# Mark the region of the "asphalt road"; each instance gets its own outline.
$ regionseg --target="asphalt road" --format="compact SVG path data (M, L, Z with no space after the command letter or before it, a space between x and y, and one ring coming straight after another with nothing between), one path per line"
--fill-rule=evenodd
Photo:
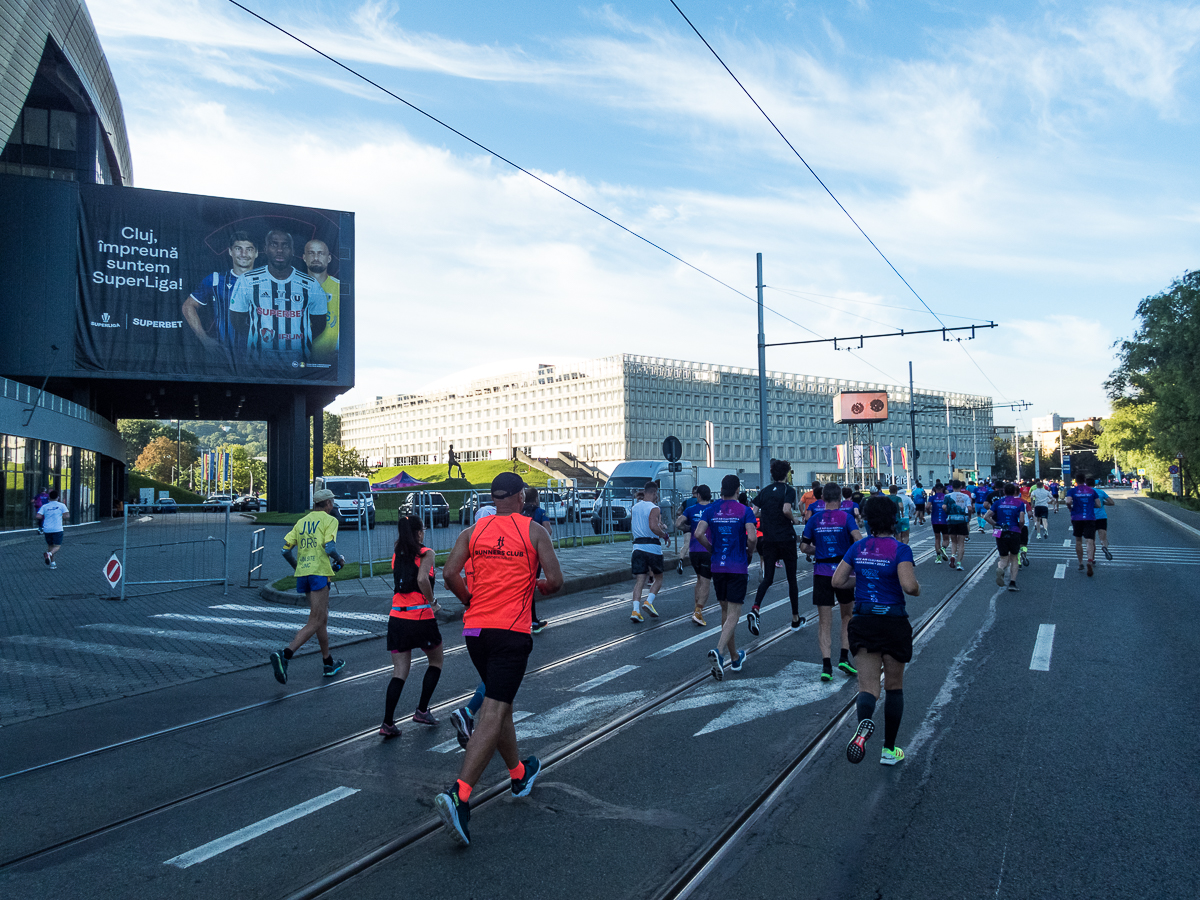
M1094 579L1075 571L1065 512L1052 517L1053 540L1035 543L1017 595L996 589L990 568L968 576L994 545L978 533L968 546L967 576L925 560L917 566L923 594L909 605L914 623L952 597L923 637L906 676L902 766L878 766L879 736L859 767L844 761L850 725L840 725L694 887L694 897L1196 897L1197 799L1195 702L1179 688L1178 669L1194 656L1193 610L1200 538L1121 498L1112 511L1114 562L1101 561ZM349 646L344 675L323 681L312 656L300 658L284 688L261 666L0 729L0 780L8 816L0 838L0 892L13 897L280 898L432 820L432 795L453 780L460 758L447 713L472 691L476 678L457 635L446 631L446 668L433 702L443 724L431 729L398 719L404 735L385 742L376 735L390 664L380 639ZM335 888L328 897L382 898L410 892L426 897L653 897L669 884L855 696L849 678L820 683L815 624L791 634L785 592L777 583L744 671L719 683L704 676L716 613L705 630L692 625L690 580L669 574L656 619L635 627L628 620L628 589L613 587L548 601L539 610L553 625L539 636L517 704L521 749L552 760L567 746L658 698L657 706L545 769L530 798L487 801L473 810L470 848L457 848L440 828ZM1035 643L1055 626L1045 670L1031 668ZM415 664L398 711L413 708L424 664ZM508 780L497 759L476 790ZM927 527L913 535L918 555L932 547ZM141 735L149 737L99 753L87 751Z

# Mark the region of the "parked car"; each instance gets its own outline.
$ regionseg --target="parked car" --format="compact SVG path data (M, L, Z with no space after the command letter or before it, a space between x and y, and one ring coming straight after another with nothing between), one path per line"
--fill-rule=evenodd
M233 499L231 495L227 494L210 494L203 502L202 507L203 511L210 512L218 512L222 510L227 506L232 506Z
M261 510L261 503L259 498L248 494L240 496L233 501L231 505L232 510L238 512L256 512Z
M169 497L159 498L151 509L152 513L169 514L178 513L178 503L172 498Z
M545 491L539 491L539 502L548 519L556 523L561 523L567 521L569 509L568 501L559 492Z
M339 525L358 528L359 516L359 494L366 494L368 529L374 529L376 521L376 515L374 499L371 495L371 484L366 478L357 476L327 476L316 479L313 490L328 489L334 494L334 507L333 514L339 521Z
M494 502L489 492L483 492L478 494L468 495L463 502L459 509L459 524L465 526L473 524L480 509L484 507L494 507Z
M600 492L596 490L581 489L574 492L570 499L571 514L576 521L590 520L597 502L600 496Z
M420 515L426 527L450 527L450 510L449 505L445 498L440 492L432 491L416 491L407 495L400 504L398 512L405 515Z

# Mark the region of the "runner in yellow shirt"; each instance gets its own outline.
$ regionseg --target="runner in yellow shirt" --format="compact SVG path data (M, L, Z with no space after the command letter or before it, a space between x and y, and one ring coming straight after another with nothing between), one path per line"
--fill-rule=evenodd
M331 658L327 628L329 587L333 575L346 561L337 551L336 542L338 521L332 514L334 493L329 490L319 490L313 495L314 509L300 520L285 537L283 555L295 568L297 580L296 592L306 595L310 609L308 620L286 648L269 656L276 680L286 685L288 661L313 635L317 637L324 664L324 677L333 677L345 666L345 660Z

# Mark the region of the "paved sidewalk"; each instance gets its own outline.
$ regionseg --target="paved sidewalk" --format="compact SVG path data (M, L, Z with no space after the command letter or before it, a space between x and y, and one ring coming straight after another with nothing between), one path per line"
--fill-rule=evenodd
M244 588L252 521L236 517L230 523L230 584L148 585L129 589L129 599L121 602L103 579L102 566L112 552L123 545L120 522L68 529L55 571L42 562L44 539L35 532L9 535L1 539L11 568L0 605L0 726L228 672L265 665L268 653L286 644L306 618L303 596L267 591L272 603L264 598L263 581ZM198 568L223 572L223 516L196 514L146 521L137 536L131 527L129 572L139 580L179 578ZM330 633L334 648L386 634L388 604L392 591L391 576L340 582L331 598ZM561 550L567 592L630 581L629 542ZM438 618L447 624L461 619L462 607L439 580L435 594L445 607ZM268 532L267 559L277 556L284 528L275 536ZM311 640L301 654L318 652ZM354 547L345 531L339 541Z

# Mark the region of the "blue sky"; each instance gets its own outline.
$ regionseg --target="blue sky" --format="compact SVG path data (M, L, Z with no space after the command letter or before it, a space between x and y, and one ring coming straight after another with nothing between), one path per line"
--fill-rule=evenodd
M995 319L1002 326L960 346L931 336L873 341L859 354L818 347L771 349L768 368L899 384L913 359L917 384L1031 401L1031 411L997 414L997 421L1028 427L1030 417L1055 410L1083 417L1108 410L1101 384L1113 366L1112 342L1132 332L1135 304L1195 265L1200 212L1197 172L1200 5L1161 3L1040 3L678 2L831 189L946 325ZM465 368L626 352L753 366L755 357L755 305L622 232L279 35L224 0L88 0L124 102L138 185L353 210L358 231L358 386L341 402L415 390ZM636 3L326 2L255 0L246 4L454 126L748 295L755 293L754 253L763 252L768 305L823 336L939 324L858 234L666 0ZM767 315L768 341L799 340L812 336L784 318Z

